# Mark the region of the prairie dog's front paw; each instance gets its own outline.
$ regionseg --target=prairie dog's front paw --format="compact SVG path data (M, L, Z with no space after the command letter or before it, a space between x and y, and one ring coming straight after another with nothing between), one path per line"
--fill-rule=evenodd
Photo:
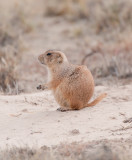
M36 88L39 90L42 89L40 90L44 90L48 88L44 85L40 85Z
M38 86L37 87L38 90L42 89L42 85L40 85Z

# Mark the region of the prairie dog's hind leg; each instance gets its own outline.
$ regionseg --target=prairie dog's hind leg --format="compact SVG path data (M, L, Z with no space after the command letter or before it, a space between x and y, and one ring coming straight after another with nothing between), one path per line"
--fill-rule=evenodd
M57 109L57 111L59 111L63 112L72 110L69 105L67 101L63 99L61 99L61 100L57 102L60 104L60 108Z

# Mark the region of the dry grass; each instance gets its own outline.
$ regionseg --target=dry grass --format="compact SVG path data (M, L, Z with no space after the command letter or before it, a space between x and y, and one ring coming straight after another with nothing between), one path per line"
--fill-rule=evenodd
M3 92L7 94L17 94L19 93L19 89L18 82L21 74L19 70L17 69L19 68L21 64L21 60L24 52L26 48L23 39L24 34L27 34L32 32L33 30L33 26L30 20L30 16L29 16L27 11L26 11L24 3L20 3L19 5L14 5L13 8L9 8L7 13L5 15L2 7L1 10L1 16L3 20L1 24L0 22L0 92Z
M21 6L21 5L14 8L15 9L15 13L14 11L10 19L10 21L11 25L14 26L15 30L20 34L23 35L21 34L26 34L32 32L34 29L34 27L31 20L30 21L30 16L28 14L24 9L24 6L23 5Z
M21 54L23 49L22 41L21 41L17 32L14 32L10 26L6 27L8 28L1 27L0 30L0 91L1 91L8 94L18 94L17 76L16 72L16 68L19 63L21 58Z
M85 55L81 63L82 64L86 64L96 78L105 77L111 76L119 78L131 78L132 76L132 54L130 53L125 53L127 52L122 53L122 52L118 54L114 55L108 54L103 53L103 50L102 52L94 51L90 53ZM94 62L97 64L96 66L92 63Z
M124 1L125 0L120 0L116 1L112 0L105 1L105 0L66 0L60 1L62 0L55 0L54 2L52 1L44 2L46 7L45 8L45 15L52 16L68 16L72 19L76 20L80 19L85 18L90 22L88 23L94 24L95 28L97 33L106 32L109 30L114 29L120 29L122 32L126 27L132 29L131 25L132 23L132 14L131 10L132 6L132 2L130 0Z
M57 160L101 160L130 160L132 155L131 152L131 142L129 141L117 140L119 141L110 141L104 140L102 141L95 141L83 144L79 143L66 144L62 144L58 146L53 146L55 147L50 148L46 146L41 147L41 149L32 149L28 147L24 148L15 148L0 151L1 159L2 160L21 160L25 159L32 160Z
M9 8L9 10L6 15L4 12L1 7L1 15L3 19L3 23L0 23L0 92L3 92L7 94L17 94L19 93L19 89L18 82L20 78L21 73L20 72L18 69L19 68L21 64L21 60L24 52L26 48L23 39L24 34L27 34L32 32L33 30L33 26L30 20L30 16L28 16L28 12L26 11L23 3L20 3L20 5L16 5L12 8Z
M47 3L45 12L43 13L47 16L64 16L71 19L82 18L87 18L88 16L88 11L86 5L87 7L87 1L85 0L65 0L63 1L59 0L55 0L55 1L50 3L50 1Z

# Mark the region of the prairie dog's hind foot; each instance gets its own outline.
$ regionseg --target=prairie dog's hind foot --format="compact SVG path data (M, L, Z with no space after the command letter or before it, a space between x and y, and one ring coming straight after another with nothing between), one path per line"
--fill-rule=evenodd
M70 111L72 109L68 108L63 108L61 107L57 109L57 111L66 112L66 111Z

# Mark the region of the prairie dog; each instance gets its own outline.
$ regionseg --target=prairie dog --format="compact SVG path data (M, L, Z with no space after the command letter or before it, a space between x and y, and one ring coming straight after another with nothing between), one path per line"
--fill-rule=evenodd
M39 62L47 66L49 74L49 81L47 84L41 85L38 86L37 89L43 89L41 90L47 89L52 90L55 98L58 103L61 107L56 110L62 111L73 110L79 110L85 107L88 107L96 105L99 102L105 97L106 97L106 93L102 94L92 102L88 103L92 96L93 96L94 90L94 82L93 77L91 73L86 66L82 65L74 65L70 63L64 53L60 51L49 50L42 54L38 57Z

